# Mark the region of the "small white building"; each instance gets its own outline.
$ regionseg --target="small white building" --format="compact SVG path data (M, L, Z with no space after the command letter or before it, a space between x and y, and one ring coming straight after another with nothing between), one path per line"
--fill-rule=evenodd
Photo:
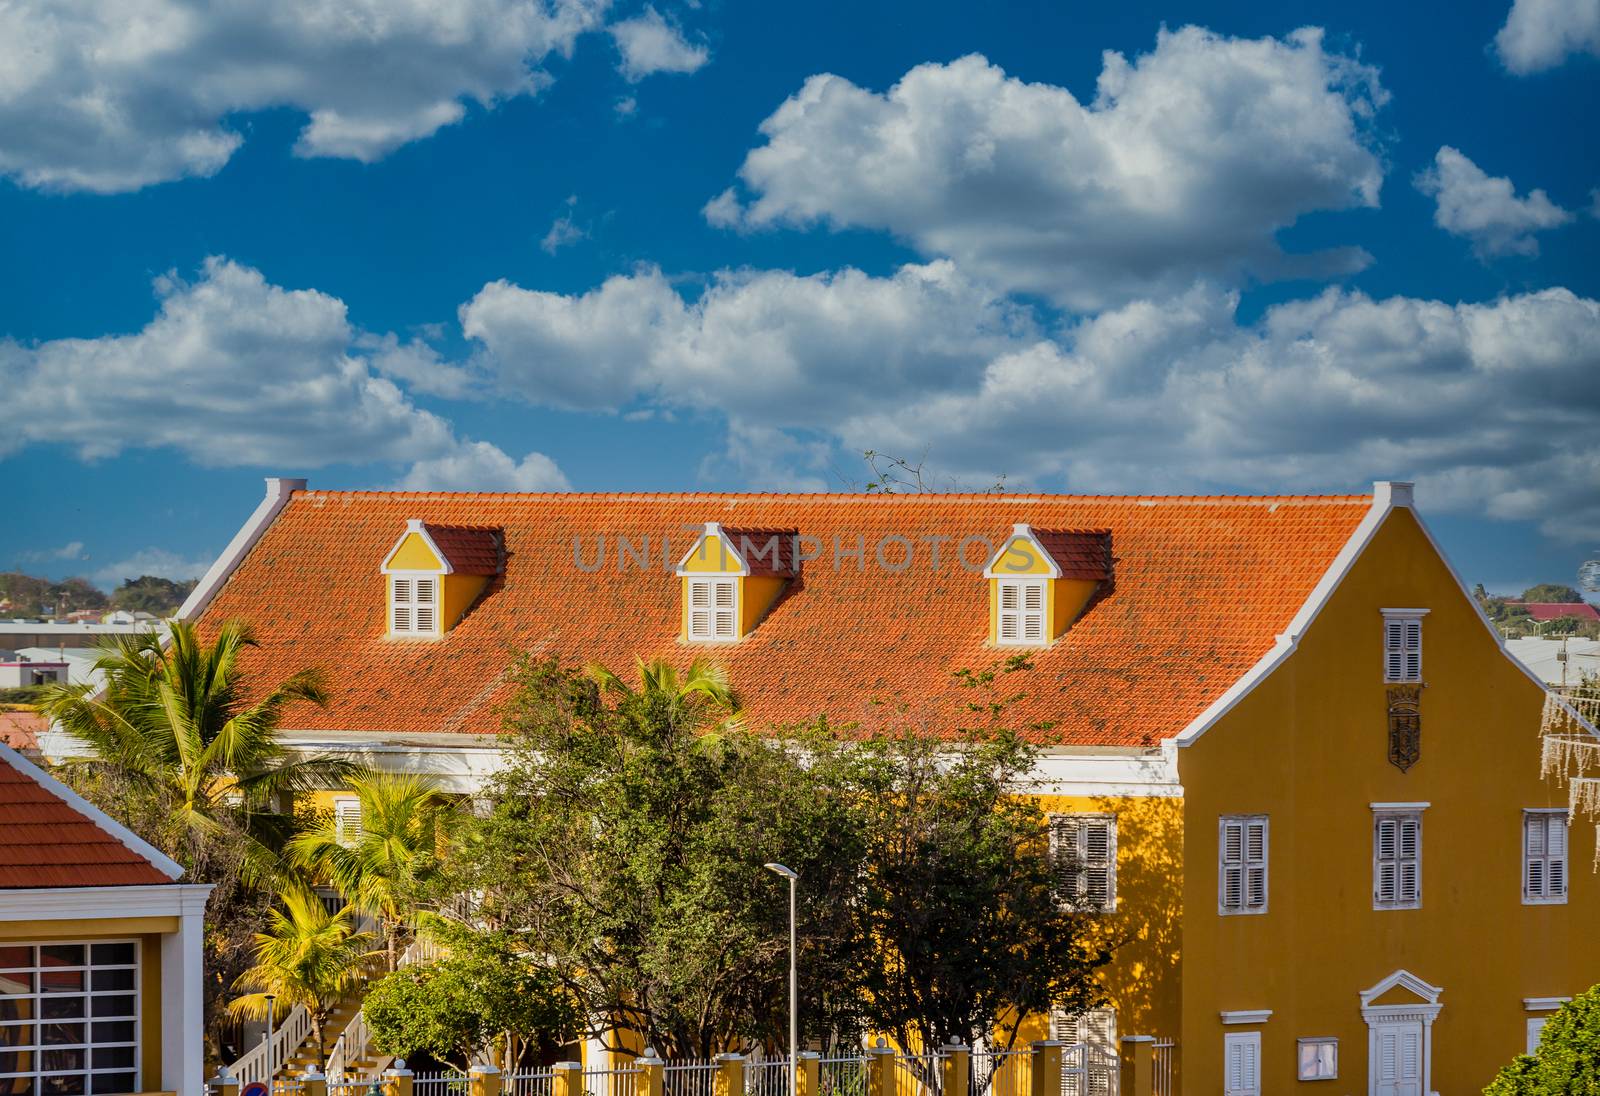
M1508 652L1548 685L1560 687L1578 684L1585 675L1592 676L1600 675L1600 640L1565 637L1529 637L1508 640L1505 645Z
M0 652L0 688L11 688L56 683L66 683L69 679L69 663L61 659L36 660L25 657L18 653Z

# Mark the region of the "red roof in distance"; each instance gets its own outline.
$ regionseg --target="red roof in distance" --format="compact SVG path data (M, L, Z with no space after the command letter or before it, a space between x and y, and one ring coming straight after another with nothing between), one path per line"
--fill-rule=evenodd
M1571 617L1588 622L1600 622L1600 612L1592 605L1585 602L1572 603L1507 601L1506 605L1524 608L1535 621L1546 622L1566 617Z

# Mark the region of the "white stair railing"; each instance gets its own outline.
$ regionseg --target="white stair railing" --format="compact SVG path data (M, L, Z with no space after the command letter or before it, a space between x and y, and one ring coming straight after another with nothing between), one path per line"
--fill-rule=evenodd
M329 1054L325 1074L331 1080L347 1081L355 1078L348 1076L359 1061L367 1056L370 1040L370 1031L365 1020L364 1011L358 1011L338 1037ZM397 958L397 969L417 965L425 965L439 958L443 951L428 937L419 936Z
M266 1082L311 1033L311 1018L305 1007L297 1005L272 1032L270 1039L264 1034L261 1042L230 1065L227 1070L239 1083L241 1090L253 1082Z

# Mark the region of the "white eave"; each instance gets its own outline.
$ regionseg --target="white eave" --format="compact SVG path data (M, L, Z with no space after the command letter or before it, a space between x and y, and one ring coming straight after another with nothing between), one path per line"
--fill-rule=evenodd
M1048 567L1047 578L1059 579L1061 575L1060 566L1037 538L1030 525L1026 523L1016 523L1011 533L987 565L983 573L986 579L1040 577L1032 573L1000 572L995 569L1000 560L1010 551L1013 543L1019 539L1025 540L1036 554L1045 561Z
M426 571L425 573L453 574L453 568L447 556L439 547L428 532L423 519L408 519L406 528L384 559L380 568L381 573L417 573L417 568L391 569L390 562L403 545L408 537L414 534L420 537L440 563L440 568L436 571Z
M266 492L263 500L195 587L176 614L178 619L188 620L199 616L289 501L294 492L307 488L306 479L268 477L265 481Z
M741 553L724 531L719 522L707 522L701 535L682 558L676 568L676 574L681 577L748 577L749 568ZM739 569L727 571L690 571L686 569L689 561L702 551L703 546L710 538L717 538L739 564Z

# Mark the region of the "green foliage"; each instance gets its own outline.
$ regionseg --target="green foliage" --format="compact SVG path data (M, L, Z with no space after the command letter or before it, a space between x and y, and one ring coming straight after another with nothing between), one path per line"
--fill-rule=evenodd
M465 1069L475 1054L489 1049L507 1071L520 1067L529 1053L570 1041L576 1020L572 999L551 971L518 950L517 936L506 932L478 933L457 927L445 930L448 954L433 964L394 971L370 986L362 1008L378 1051L407 1059L421 1052Z
M1520 1055L1504 1068L1484 1091L1487 1096L1595 1096L1600 1093L1600 986L1595 986L1566 1004L1552 1016L1544 1028L1534 1055Z
M1584 601L1583 595L1575 588L1564 584L1547 583L1535 585L1523 591L1520 600L1527 602L1568 603L1578 603Z
M0 616L38 617L48 607L53 615L65 616L69 612L81 609L97 609L107 607L107 596L86 579L76 577L58 581L28 575L18 572L0 573L0 601L9 601L12 605Z
M618 1029L633 1030L669 1058L787 1043L787 896L785 883L761 866L775 860L799 871L800 1010L804 1037L834 1046L852 1044L871 1028L927 1044L993 1027L1014 1008L1083 1007L1091 998L1090 973L1105 957L1083 946L1084 924L1054 904L1042 816L1005 793L1007 782L1030 764L1032 755L1013 735L972 738L952 763L912 728L900 728L877 743L838 742L823 724L772 741L739 729L726 688L685 688L686 679L645 666L637 689L601 671L584 676L551 660L526 659L516 670L517 693L508 710L511 762L489 790L491 810L463 825L444 892L481 894L477 918L515 930L564 983L593 1035L616 1045Z
M0 705L9 704L26 705L38 703L44 696L47 686L43 685L29 685L27 686L0 688Z
M175 613L198 582L194 579L178 582L157 576L146 575L136 578L127 578L111 595L110 602L113 608L135 612L147 612L159 617L168 617Z

